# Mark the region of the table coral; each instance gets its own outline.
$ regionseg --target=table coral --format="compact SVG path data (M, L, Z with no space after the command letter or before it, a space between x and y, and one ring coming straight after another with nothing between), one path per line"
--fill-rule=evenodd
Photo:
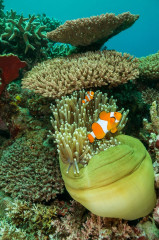
M26 134L20 138L17 138L6 150L4 149L1 157L0 166L0 183L1 187L6 193L10 193L12 197L15 197L32 201L37 202L48 201L55 198L57 193L58 194L63 192L63 182L60 173L56 158L56 150L53 148L49 149L49 147L43 145L47 134L46 130L39 130L35 131L30 131Z
M41 63L34 67L31 71L26 73L26 74L22 80L22 87L27 88L41 94L46 97L57 98L71 93L76 90L93 87L99 87L107 85L112 86L118 86L119 84L123 84L129 81L137 78L139 73L138 66L138 60L134 58L128 54L124 54L114 51L109 51L105 50L103 51L90 52L79 54L74 54L67 57L62 57L45 61Z
M94 16L89 18L82 18L80 19L67 21L62 25L53 31L47 33L47 36L50 40L58 42L67 43L71 44L75 46L87 46L91 44L96 42L100 42L101 45L109 39L115 35L131 26L139 17L139 15L133 15L128 12L115 16L115 14L110 13L103 14L98 16Z

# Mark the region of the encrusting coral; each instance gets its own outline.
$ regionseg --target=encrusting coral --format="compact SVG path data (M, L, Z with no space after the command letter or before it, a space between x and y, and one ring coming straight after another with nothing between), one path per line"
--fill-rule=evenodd
M128 12L115 16L115 14L110 13L103 14L98 16L94 16L89 18L82 18L80 19L67 21L56 29L51 32L48 32L47 35L48 38L53 41L72 44L72 45L77 46L87 46L92 44L93 43L99 42L100 44L101 45L109 39L115 35L131 26L139 17L139 15L133 15Z
M142 143L137 139L124 135L119 135L113 138L109 137L110 141L103 139L103 141L96 141L96 145L89 143L87 139L87 132L90 128L92 122L97 121L99 113L104 110L107 112L116 111L116 102L111 98L109 103L107 96L99 92L96 93L93 100L86 105L82 105L82 100L84 96L84 90L78 98L75 92L71 98L63 96L62 100L57 100L57 107L52 107L55 121L52 118L52 124L55 129L55 136L58 148L61 172L67 190L74 199L79 202L93 213L99 216L108 217L121 218L131 220L145 216L151 212L156 202L156 197L154 189L154 174L151 159ZM124 127L126 119L127 112L124 112L120 123L118 127L118 132Z
M67 94L69 94L76 90L81 90L82 88L99 87L107 85L114 86L125 83L129 81L137 78L139 73L138 66L138 60L134 58L128 54L124 54L114 51L109 51L106 50L102 51L90 52L79 54L74 54L67 57L63 57L45 61L41 63L36 66L29 72L27 72L22 81L22 87L27 88L41 94L45 97L58 98Z
M57 162L56 151L54 147L44 146L44 140L46 140L47 134L47 130L42 129L35 131L29 131L21 137L16 139L6 150L4 149L1 157L0 166L0 185L3 191L9 194L14 198L24 199L28 201L39 202L46 201L56 198L56 195L62 193L64 189L59 167Z
M159 50L157 53L144 57L139 58L139 63L140 63L139 67L140 75L141 79L146 80L144 79L149 80L159 80Z

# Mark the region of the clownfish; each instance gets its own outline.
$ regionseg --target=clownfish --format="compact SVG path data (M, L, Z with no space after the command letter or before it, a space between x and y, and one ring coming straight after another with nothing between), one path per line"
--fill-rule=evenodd
M85 99L82 100L82 103L84 103L88 102L92 100L94 96L94 92L92 91L88 91L86 97L85 95Z
M122 117L122 114L119 112L111 112L107 113L104 111L103 111L99 114L99 118L98 121L92 124L92 131L89 135L88 133L88 138L91 143L95 141L94 140L95 138L100 139L104 138L106 134L110 131L111 133L115 133L117 131L117 127Z

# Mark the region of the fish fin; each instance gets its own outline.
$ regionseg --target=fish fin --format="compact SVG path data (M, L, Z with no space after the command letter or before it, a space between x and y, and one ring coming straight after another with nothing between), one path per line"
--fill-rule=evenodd
M87 135L87 136L90 143L94 142L94 137L90 134Z
M118 129L116 127L112 129L111 128L111 133L115 133Z
M110 118L110 123L113 124L115 122L115 118L113 117Z
M97 123L93 123L92 125L92 129L97 139L101 139L106 135L103 130L101 126Z
M101 120L108 120L108 115L105 111L101 111L103 112L100 112L99 117Z

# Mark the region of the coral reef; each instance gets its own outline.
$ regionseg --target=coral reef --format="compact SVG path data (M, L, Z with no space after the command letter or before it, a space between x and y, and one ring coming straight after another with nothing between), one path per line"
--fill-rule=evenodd
M153 105L151 104L155 101L158 106L159 102L159 91L157 89L151 88L147 87L149 88L147 88L141 92L142 94L142 101L143 99L144 103L150 104L148 105Z
M19 69L23 68L27 65L26 62L22 61L16 56L12 54L7 54L9 55L0 55L0 96L7 84L8 84L13 80L17 78L19 75Z
M144 218L129 222L124 220L100 217L90 213L87 209L92 210L89 204L91 199L95 206L95 213L107 210L106 216L124 217L128 219L132 219L146 214L145 207L149 207L149 213L155 200L154 190L152 186L154 180L151 161L143 146L138 140L121 134L123 130L129 135L139 137L139 128L144 117L144 126L140 133L147 148L152 157L155 174L155 185L157 197L159 199L159 136L158 89L157 81L158 77L158 53L138 60L127 54L123 54L113 51L94 52L106 41L115 35L129 27L137 20L139 16L126 13L117 15L111 14L104 14L99 16L68 21L61 26L61 22L44 14L24 16L17 14L14 10L4 12L3 0L0 1L0 125L0 239L5 240L11 239L22 240L64 240L98 239L123 240L135 239L142 240L157 240L159 236L158 225L159 227L159 200L153 212ZM116 111L117 107L116 101L111 96L118 98L118 107L123 116L116 134L108 133L103 140L95 140L93 144L89 143L87 135L91 128L92 122L96 122L101 111ZM117 186L119 177L124 186L119 185L125 194L124 199L131 205L128 209L129 214L123 209L123 215L114 216L113 211L118 212L113 205L114 196L111 201L112 186ZM95 98L88 104L82 106L81 101L85 96L86 87L95 92ZM112 181L111 192L100 197L104 191L99 182L106 183L108 188L107 180ZM17 56L27 63L27 67L19 73L19 69L15 65ZM46 33L55 37L55 41L67 42L74 45L53 42L46 37ZM105 203L102 211L102 203L97 202L102 198L112 204L109 208ZM21 80L23 73L32 68L31 72L27 72L23 80L23 88L21 88ZM115 191L116 202L121 207L121 199ZM128 198L124 190L126 188L133 191ZM123 106L130 109L128 124L127 119L128 111L124 111ZM132 184L129 178L129 169L134 180ZM142 202L140 209L134 210L139 203ZM149 105L151 105L150 113L151 119L148 117ZM66 187L71 196L65 191L63 177ZM6 61L9 55L12 62ZM72 197L84 205L72 200ZM53 112L54 118L49 121ZM135 186L140 190L137 194ZM132 204L136 204L131 212ZM144 166L142 173L140 166ZM121 153L124 155L121 162ZM140 164L140 155L143 160ZM63 57L75 53L69 57ZM145 196L148 191L149 197ZM128 203L124 203L125 208ZM61 178L60 167L62 174Z
M3 0L0 0L0 17L1 19L4 15L3 8L4 10Z
M127 221L121 220L122 219L103 218L90 213L87 216L87 218L83 217L83 212L81 209L80 205L73 201L72 206L69 210L67 215L61 218L61 220L58 219L53 221L52 225L55 227L55 232L56 233L52 234L52 239L57 239L61 240L64 239L68 240L75 239L79 240L82 239L82 240L89 239L95 240L97 239L102 240L106 239L111 240L122 240L135 239L148 240L144 231L135 226L130 226Z
M41 94L45 97L58 98L67 94L69 94L76 90L79 90L83 88L98 87L107 85L112 86L116 86L120 84L123 84L138 77L139 72L138 67L137 59L133 59L133 57L128 54L122 54L118 52L114 51L108 51L103 51L89 52L81 54L74 54L67 57L63 57L45 61L40 64L36 66L29 72L25 76L22 81L22 87L27 88Z
M143 80L153 81L157 81L159 78L159 52L156 53L145 57L143 57L139 58L140 66L139 64L140 78Z
M38 28L35 22L34 24L34 20L37 18L33 15L34 16L29 16L29 18L25 18L22 16L18 19L8 19L7 22L8 22L6 25L6 32L4 32L1 36L1 42L5 44L8 44L8 41L12 41L12 40L17 42L17 44L20 43L20 44L25 46L25 49L24 51L26 54L29 49L35 50L35 46L28 40L31 39L35 38L35 42L36 46L38 44L38 40L46 37L42 33L43 30L44 32L45 26L38 26ZM17 38L21 38L21 41L17 41ZM23 39L23 44L22 42Z
M74 201L73 201L66 206L66 211L62 216L60 213L60 209L62 205L58 202L54 202L51 206L47 206L40 204L36 204L28 203L24 201L15 200L13 204L6 208L7 219L1 221L0 236L2 240L11 239L11 237L15 237L15 239L36 240L48 239L51 240L57 239L60 240L66 239L67 240L78 239L76 240L86 239L90 239L127 240L129 239L156 240L155 236L158 236L156 229L154 227L153 233L150 223L151 237L147 239L147 233L150 237L150 234L147 230L144 222L140 221L137 226L132 226L126 221L120 219L104 218L96 216L90 213L85 215L86 211L81 205ZM152 235L154 236L152 239Z
M89 144L87 136L88 131L90 131L92 123L98 121L98 116L101 111L115 112L117 108L116 101L112 98L108 99L107 94L102 94L102 92L97 91L94 95L94 99L88 105L82 104L82 100L86 94L84 90L78 92L74 92L71 97L64 97L60 100L56 100L56 106L52 105L51 109L55 118L51 120L53 128L55 129L55 134L53 134L56 140L59 154L61 159L64 163L68 165L67 173L72 165L75 173L79 172L78 165L79 164L85 165L93 155L103 150L118 144L112 137L114 135L110 133L105 140L98 141L94 144ZM126 112L122 109L121 111L123 115L122 119L118 127L118 132L122 130L125 125L127 121L127 117L128 111Z
M101 45L109 39L115 35L126 29L132 25L139 17L139 15L133 15L128 12L115 16L115 14L110 13L103 14L98 16L94 16L89 18L85 18L74 20L66 21L63 25L59 26L56 30L47 33L47 38L48 38L53 41L72 44L72 45L77 46L87 46L98 42L100 46Z
M15 200L13 204L10 206L6 208L7 213L7 217L12 220L12 223L16 225L18 227L25 225L25 228L30 229L34 232L36 232L41 229L41 233L49 234L49 229L52 233L51 223L55 218L55 217L57 214L55 205L47 206L40 204L34 204L23 201Z
M143 129L140 134L143 140L148 143L149 149L149 151L153 158L157 160L158 164L159 162L159 146L158 142L159 134L159 111L158 106L156 102L155 100L150 107L150 113L151 121L150 123L147 119L143 119ZM155 158L154 156L155 154ZM159 172L159 169L158 170Z
M10 193L12 197L16 197L36 202L48 201L55 198L57 194L62 193L63 191L63 182L60 173L56 158L56 151L53 147L49 149L49 146L43 146L47 136L47 131L40 129L36 131L30 131L20 138L18 138L5 150L3 150L0 163L0 183L1 187L6 193Z
M94 99L87 104L82 104L82 100L86 93L83 91L73 93L72 97L62 97L62 99L56 101L56 106L52 106L52 111L54 115L54 119L52 119L52 124L55 129L54 136L56 140L59 154L61 172L66 188L72 197L92 212L98 216L122 218L132 220L146 215L151 212L155 204L156 199L154 189L154 177L151 159L140 141L134 138L122 135L113 138L114 134L106 135L107 139L98 140L94 143L90 144L87 138L87 133L90 129L92 123L98 121L98 116L101 111L112 112L116 112L117 107L116 102L112 98L108 101L107 95L100 92L94 93ZM127 112L123 112L122 119L118 126L118 135L125 125ZM130 196L137 200L132 202ZM144 189L141 195L140 192L142 188ZM138 198L139 193L141 199ZM138 188L135 187L137 183ZM120 204L117 203L119 200Z
M30 69L32 65L47 59L51 57L55 57L59 51L63 57L64 56L69 53L68 48L74 51L72 47L68 47L66 52L65 50L61 51L60 47L54 46L55 43L49 41L46 37L46 31L51 31L55 29L62 23L56 19L52 18L48 18L45 14L36 16L34 15L30 15L26 18L22 15L18 15L15 11L11 10L10 12L7 11L1 19L0 17L0 54L12 53L17 55L28 63ZM55 54L54 47L56 50L56 54Z

